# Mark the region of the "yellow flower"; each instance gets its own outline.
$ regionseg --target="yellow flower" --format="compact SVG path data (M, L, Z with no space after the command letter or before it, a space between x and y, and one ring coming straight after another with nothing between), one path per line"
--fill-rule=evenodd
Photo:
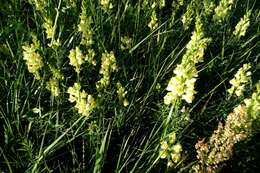
M170 133L169 138L170 145L171 144L173 144L175 142L176 138L176 134L177 133L174 132Z
M181 154L177 153L172 153L171 156L172 161L175 163L179 162L181 158Z
M74 66L76 72L79 73L80 71L80 67L84 62L85 58L80 49L78 48L80 47L76 47L76 49L74 49L70 50L70 52L69 56L70 62L69 64L73 66Z
M130 37L126 36L120 38L121 43L120 46L121 50L123 50L130 49L132 44L132 39Z
M160 150L159 153L159 155L161 159L165 159L167 156L167 150Z
M111 0L100 0L100 4L102 8L106 11L107 11L113 8L113 6L111 2L109 1Z
M169 91L165 97L164 98L164 103L168 105L171 104L176 103L174 102L178 99L182 99L186 101L188 103L192 103L192 102L194 98L194 94L196 94L196 90L195 92L194 87L196 80L197 75L198 77L198 72L196 68L196 63L201 62L203 62L204 50L206 49L207 45L207 44L212 40L208 38L204 38L203 39L204 35L202 31L202 25L200 17L197 17L196 20L195 30L192 35L190 40L186 47L187 48L186 52L183 57L182 62L178 64L174 71L175 76L171 78L166 89L168 91Z
M46 33L47 39L51 39L53 37L55 30L54 29L52 20L50 18L46 18L44 22L43 26L46 31Z
M96 104L94 98L90 95L89 95L83 90L82 92L80 91L81 87L79 83L74 83L74 85L73 87L69 87L67 92L70 94L69 99L70 102L76 102L75 108L77 109L79 114L81 114L85 116L89 116L89 115L96 106Z
M103 75L103 77L97 82L96 87L99 91L100 90L108 86L110 82L110 73L114 72L118 70L118 68L116 64L116 59L112 50L110 53L102 53L101 62L101 68L99 73Z
M46 89L47 88L50 92L51 90L52 95L56 97L59 96L60 92L59 85L59 81L55 78L51 78L47 83Z
M237 72L234 77L229 83L232 85L230 89L228 89L229 94L232 95L234 92L238 97L242 95L245 89L247 84L251 81L251 72L249 71L251 68L250 64L244 64Z
M152 13L151 18L151 20L149 24L148 23L148 27L152 30L156 29L158 26L157 20L158 21L156 14L156 13L155 9Z
M40 78L39 70L44 66L42 58L43 59L40 55L40 54L36 52L37 46L36 48L35 44L30 44L32 45L26 45L22 47L23 49L23 59L26 60L27 68L28 66L28 71L34 75L37 80L41 79Z
M168 105L172 104L178 99L178 95L172 92L168 92L164 97L164 104Z
M81 87L79 83L74 83L74 86L73 87L69 87L67 93L70 94L69 99L70 102L72 103L76 101L77 101L77 100L80 96L80 91Z
M87 46L91 46L89 45L93 44L93 30L91 26L91 25L93 22L91 17L90 16L88 17L86 13L87 9L87 6L86 1L82 1L82 3L81 7L82 13L80 15L80 23L78 25L78 31L82 33L81 44Z
M167 141L163 140L165 141L161 141L161 143L159 144L161 144L160 148L163 150L168 150L168 146L169 148Z
M175 144L173 147L173 151L176 153L180 153L182 150L182 146L178 143L179 144Z
M172 161L170 159L167 163L168 168L169 167L173 167L174 165Z
M250 25L250 20L251 10L250 10L242 17L244 18L241 18L237 25L236 24L235 31L232 33L236 36L235 37L239 38L245 35L245 34L247 30Z
M96 55L94 50L92 49L88 49L88 52L85 58L86 61L89 61L87 62L95 66L96 64L96 62L94 58L95 56Z

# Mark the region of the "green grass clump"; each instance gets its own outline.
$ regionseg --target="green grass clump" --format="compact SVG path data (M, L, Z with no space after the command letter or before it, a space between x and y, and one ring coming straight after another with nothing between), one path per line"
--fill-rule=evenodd
M260 47L260 3L256 0L120 0L11 0L0 2L0 172L26 172L30 173L43 172L129 172L133 173L164 172L259 172L259 155L255 151L259 151L260 79L259 51Z

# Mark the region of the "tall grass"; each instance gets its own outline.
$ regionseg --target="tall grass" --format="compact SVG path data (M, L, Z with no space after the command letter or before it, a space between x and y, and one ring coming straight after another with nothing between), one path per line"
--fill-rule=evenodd
M119 1L115 0L11 0L0 2L0 172L22 172L132 172L194 172L197 164L206 172L258 172L259 148L259 91L260 21L260 3L256 0L156 0L123 0ZM246 139L233 141L229 157L215 164L214 170L209 170L205 160L201 159L199 144L211 145L211 139L227 140L231 136L216 138L216 131L221 129L219 124L232 129L234 134L239 133L229 125L231 114L238 105L246 106L244 115L249 123ZM244 64L250 64L250 75L246 75L249 80L243 80L235 75ZM234 82L229 82L234 78L243 87L240 96L229 92ZM170 93L168 103L164 97ZM226 146L224 142L219 144L219 148ZM181 65L183 74L177 70ZM181 89L175 89L181 85L185 86ZM248 98L254 100L248 104Z

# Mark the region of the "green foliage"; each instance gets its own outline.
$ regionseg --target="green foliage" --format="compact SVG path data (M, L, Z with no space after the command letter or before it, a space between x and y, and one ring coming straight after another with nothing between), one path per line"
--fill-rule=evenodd
M219 155L229 154L217 161L216 173L229 168L235 171L241 169L259 172L259 166L251 163L259 158L252 151L256 150L260 143L256 138L259 134L259 82L260 67L259 63L260 37L260 3L255 0L162 0L158 1L154 0L97 0L9 0L0 2L0 171L5 172L130 172L187 172L198 165L201 170L206 170L208 160L197 158L197 153L206 158L210 152L198 148L199 144L216 150ZM246 110L245 121L239 121L232 111L239 105ZM242 163L235 158L241 153L246 160ZM216 139L220 139L219 145L213 146ZM230 151L226 151L225 146L232 146ZM241 129L246 130L246 135L241 133ZM211 154L210 158L214 161L215 155ZM231 133L223 135L226 130ZM200 138L205 138L203 143Z

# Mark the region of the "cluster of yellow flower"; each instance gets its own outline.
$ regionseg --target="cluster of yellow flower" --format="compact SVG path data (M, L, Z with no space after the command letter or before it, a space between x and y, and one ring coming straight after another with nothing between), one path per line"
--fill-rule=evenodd
M60 92L59 86L59 82L56 78L52 77L53 78L49 78L51 79L47 82L46 87L50 92L51 90L52 95L56 97L59 96Z
M127 99L125 97L127 93L127 91L125 91L125 89L120 82L117 82L116 87L117 85L117 92L119 100L120 103L124 105L122 106L126 106L125 107L129 105L129 103Z
M46 87L52 94L52 95L56 97L59 96L60 92L59 84L59 80L63 80L64 78L64 77L60 72L59 70L51 66L50 65L50 69L51 71L53 76L50 78L46 85Z
M43 17L44 21L43 25L42 25L45 30L47 39L52 39L54 37L55 31L55 27L53 26L53 22L50 16L47 15L46 11L45 7L46 8L48 4L47 4L48 2L44 0L33 0L32 3L32 5L33 3L36 9L41 15ZM51 45L52 44L48 45L51 46Z
M166 90L169 91L165 97L164 98L164 103L168 105L170 104L174 104L180 98L184 100L188 103L192 102L194 98L194 94L197 92L194 90L194 86L196 81L196 77L198 76L198 72L195 65L199 62L203 62L204 51L211 40L212 39L206 38L204 38L204 35L202 29L202 25L201 21L199 17L197 17L196 20L196 28L191 37L191 39L189 43L188 43L186 47L187 49L185 54L183 57L181 64L178 64L174 71L175 76L171 78L167 87Z
M213 20L218 23L220 23L224 21L229 16L230 10L231 10L234 3L234 0L221 0L219 4L215 9L215 13L213 17Z
M210 0L203 0L204 11L204 15L207 16L211 15L214 11L215 7L215 5L214 1Z
M133 39L127 36L124 36L120 38L121 43L120 46L121 51L122 50L126 50L131 48L133 40L131 40Z
M165 0L159 0L158 4L159 2L159 7L161 10L164 6L165 8L166 3L165 5Z
M75 49L70 50L69 58L70 60L70 65L74 66L75 70L79 75L80 71L80 66L84 63L85 57L82 53L79 47L75 47L77 48Z
M77 4L77 0L67 0L65 1L65 5L64 9L75 8Z
M54 31L53 22L50 18L46 18L44 19L45 21L43 25L43 26L46 31L46 35L47 39L52 39L53 35L54 35Z
M154 2L151 7L152 9L151 21L149 22L148 27L152 30L156 29L158 26L158 21L156 13L156 8L157 4Z
M235 31L232 33L236 36L235 37L239 38L245 35L245 34L247 30L250 25L250 20L251 10L250 10L248 11L247 11L245 15L241 18L237 25L236 24Z
M85 60L90 64L94 65L95 67L96 63L96 60L94 59L95 55L96 55L94 50L92 49L88 49L87 56L86 54Z
M101 68L99 73L103 75L103 77L97 82L96 86L97 90L100 90L108 86L110 82L110 77L111 73L117 71L118 69L118 68L116 64L116 59L112 50L110 53L102 53L101 62Z
M194 0L192 0L188 5L186 11L182 16L181 20L183 24L184 29L187 30L191 24L193 20L194 12Z
M91 26L92 22L93 22L91 17L90 16L88 17L86 12L87 10L86 6L86 1L83 0L82 3L81 9L82 11L80 17L80 22L78 26L78 31L82 33L81 44L87 46L91 46L89 45L93 44L93 31Z
M176 142L176 136L175 132L171 132L173 133L170 133L166 140L161 141L160 146L160 148L159 155L161 159L166 159L167 157L167 166L170 167L175 166L173 165L177 163L181 160L181 156L182 148L181 144L177 143Z
M172 12L171 16L170 27L172 27L173 26L175 21L175 17L179 10L184 4L184 0L173 0L172 3Z
M231 96L234 92L238 97L242 95L244 91L246 86L251 80L251 75L252 73L250 71L251 67L250 64L244 64L237 72L232 80L230 80L230 84L233 86L229 89L228 90L228 91Z
M109 0L100 0L100 4L102 9L107 12L113 8L113 5L111 1Z
M40 45L39 43L36 38L37 37L33 37L33 43L29 45L29 44L22 46L23 50L23 58L26 62L28 69L28 71L34 75L37 80L41 79L40 78L39 70L44 66L43 59L40 54L36 52L37 48L38 50Z
M79 83L74 83L74 85L73 87L69 87L67 92L70 94L69 99L69 100L71 103L76 102L75 108L78 110L78 113L88 117L89 115L93 110L96 106L96 104L94 98L93 99L92 95L88 95L83 89L83 91L79 91L81 90L81 87Z
M250 116L250 119L251 117L253 121L254 120L258 118L259 118L260 114L260 80L256 85L256 92L253 93L251 98L245 99L244 102L246 106L247 110L247 112Z
M42 12L47 5L48 1L44 0L33 0L31 1L35 6L36 10Z

